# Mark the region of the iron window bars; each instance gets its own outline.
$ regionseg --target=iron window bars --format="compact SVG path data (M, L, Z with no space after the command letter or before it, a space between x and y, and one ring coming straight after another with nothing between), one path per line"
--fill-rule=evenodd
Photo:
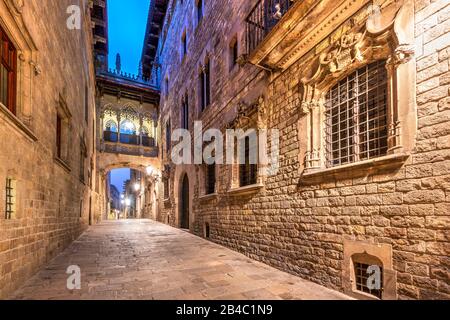
M379 266L380 270L380 281L381 287L378 289L373 289L369 288L367 284L369 276L372 276L366 272L370 265L357 262L355 262L354 265L355 276L356 290L367 293L376 297L382 300L383 282L383 270L381 266Z
M327 93L325 105L326 111L326 160L327 168L374 158L386 155L388 147L387 103L387 72L384 60L380 60L360 68L338 83Z
M14 212L14 191L13 180L8 178L6 180L6 202L5 219L9 220L10 218L11 220Z

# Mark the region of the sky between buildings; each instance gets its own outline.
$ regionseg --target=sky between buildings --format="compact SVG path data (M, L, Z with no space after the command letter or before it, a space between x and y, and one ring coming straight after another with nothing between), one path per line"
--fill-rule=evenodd
M143 44L146 28L149 9L150 0L108 0L108 4L109 50L109 67L115 70L116 60L116 54L120 52L121 58L122 71L128 73L137 74L142 51Z
M121 68L123 72L134 74L138 74L138 70L142 51L147 22L150 0L108 0L108 18L109 54L109 67L115 70L116 62L116 54L120 52L121 58ZM111 172L111 183L116 186L119 191L123 192L123 183L130 178L130 169L118 169Z

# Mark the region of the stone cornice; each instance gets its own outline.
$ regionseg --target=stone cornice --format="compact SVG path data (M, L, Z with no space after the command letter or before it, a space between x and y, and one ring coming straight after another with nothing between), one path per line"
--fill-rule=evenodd
M254 64L266 66L275 70L284 70L311 50L334 30L360 10L363 7L373 1L367 0L325 0L321 1L298 1L288 12L253 53L250 53L249 61Z

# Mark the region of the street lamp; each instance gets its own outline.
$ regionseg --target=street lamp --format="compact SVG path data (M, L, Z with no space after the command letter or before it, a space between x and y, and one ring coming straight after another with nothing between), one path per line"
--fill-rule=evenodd
M135 183L134 186L135 191L139 191L140 189L140 183Z
M131 200L128 198L126 198L125 200L125 204L128 208L131 204Z
M153 174L154 170L155 169L151 166L148 166L146 169L147 174L150 176Z

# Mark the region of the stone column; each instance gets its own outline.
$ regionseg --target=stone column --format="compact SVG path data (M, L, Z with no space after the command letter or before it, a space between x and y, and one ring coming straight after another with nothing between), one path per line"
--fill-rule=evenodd
M142 148L143 144L143 140L142 142L143 138L142 132L143 124L143 115L141 114L139 114L139 144Z
M117 114L117 122L118 124L117 131L118 129L117 134L118 143L120 143L120 138L121 130L120 126L121 128L121 116L119 111Z

